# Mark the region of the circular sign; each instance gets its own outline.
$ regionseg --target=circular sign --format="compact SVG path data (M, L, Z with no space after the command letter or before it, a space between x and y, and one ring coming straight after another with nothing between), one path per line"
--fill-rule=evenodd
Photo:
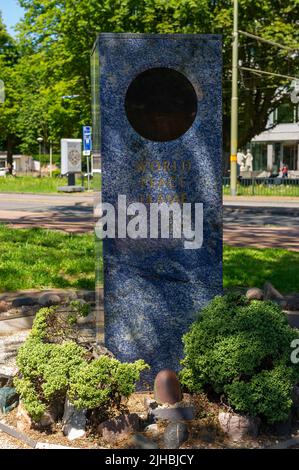
M70 164L75 167L76 166L80 163L81 156L79 152L75 149L73 149L69 152L68 157L68 159Z
M197 96L193 86L185 75L173 69L159 67L161 68L151 68L139 74L131 83L128 88L125 99L125 109L128 120L135 131L144 138L154 141L164 142L174 140L185 134L192 125L197 113Z

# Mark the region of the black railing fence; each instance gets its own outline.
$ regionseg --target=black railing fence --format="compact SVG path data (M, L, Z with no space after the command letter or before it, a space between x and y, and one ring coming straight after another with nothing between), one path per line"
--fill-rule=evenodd
M299 197L299 179L293 178L282 178L278 177L274 178L264 177L266 178L239 178L237 185L237 195L254 196L276 196ZM230 177L223 177L223 195L230 195Z

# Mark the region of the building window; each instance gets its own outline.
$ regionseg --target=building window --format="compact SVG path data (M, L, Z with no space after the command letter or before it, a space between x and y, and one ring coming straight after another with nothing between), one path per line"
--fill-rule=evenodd
M274 122L279 124L282 123L289 123L298 122L298 105L294 105L291 103L284 103L279 106L274 112Z
M252 144L251 148L253 157L254 157L253 162L253 170L256 171L260 171L267 170L267 144L265 143L252 143Z
M294 144L292 143L288 144L284 143L283 146L283 163L287 165L290 171L291 170L298 170L297 165L298 165L297 161L298 143Z

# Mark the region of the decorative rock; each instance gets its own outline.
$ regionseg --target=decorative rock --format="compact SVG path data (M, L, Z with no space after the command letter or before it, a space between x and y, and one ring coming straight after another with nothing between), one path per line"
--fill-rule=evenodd
M152 434L154 436L158 435L159 433L159 429L158 424L154 423L155 424L151 424L145 427L144 432Z
M63 432L66 437L71 441L77 439L85 437L86 417L86 410L74 408L74 404L73 406L67 398L66 400L64 408L64 413L62 421L63 425Z
M106 442L113 443L117 441L121 440L125 438L130 434L139 430L140 426L140 422L139 417L135 412L131 414L121 415L115 418L113 418L102 423L97 428L98 432Z
M287 303L282 294L276 289L274 287L270 282L266 282L264 285L264 300L271 300L277 303L282 307L285 307L286 303Z
M20 402L17 410L16 419L17 421L16 426L19 431L24 432L25 432L31 429L33 423L31 418L21 402Z
M2 300L1 302L0 300L0 313L6 312L8 310L8 306L7 302L6 302Z
M38 303L36 298L27 296L29 297L19 297L13 300L12 303L12 307L14 308L18 308L24 306L29 306L34 305Z
M6 413L12 410L18 403L18 395L16 392L15 388L11 387L2 387L0 390L0 412L5 413Z
M42 427L49 427L55 424L55 418L51 412L47 411L42 416L39 422L39 425Z
M38 441L34 449L78 449L80 448L66 446L55 444L39 442Z
M168 369L166 369L159 372L156 377L154 385L154 393L155 399L158 403L163 404L174 404L182 400L182 394L179 381L177 376L175 372Z
M41 294L38 300L38 303L42 306L46 307L59 304L61 302L61 298L56 294L50 293L43 293L45 294Z
M280 422L275 423L272 428L272 431L274 435L282 437L287 436L288 436L291 434L292 426L292 420L291 413L289 417L286 421Z
M159 449L159 446L153 441L149 439L141 434L135 434L132 436L131 443L132 447L130 446L131 448L138 449Z
M171 423L166 427L164 435L164 440L165 448L168 449L175 449L179 448L181 444L187 440L189 436L188 426L184 423L178 422L176 423Z
M193 406L186 406L168 407L158 406L158 407L149 411L149 416L157 419L173 421L188 420L193 420L195 417L195 411Z
M299 311L299 294L290 294L285 297L287 303L285 309L291 311Z
M1 365L0 366L0 387L8 386L11 384L14 377L17 374L18 370L16 367Z
M158 407L158 403L156 402L157 401L148 397L145 397L144 402L146 408L150 410L153 409L157 408Z
M247 290L246 295L247 299L252 300L263 300L264 294L262 290L258 288L254 287Z
M112 358L116 357L106 348L106 347L101 344L95 344L92 351L93 357L97 359L98 358L103 355L106 355Z
M237 414L234 414L226 412L220 412L218 416L219 423L221 428L233 441L237 441L243 438L250 437L257 437L259 432L260 419L255 417L249 417Z
M66 297L69 302L72 301L77 300L78 298L77 293L74 291L70 291L72 292L68 292L66 296Z

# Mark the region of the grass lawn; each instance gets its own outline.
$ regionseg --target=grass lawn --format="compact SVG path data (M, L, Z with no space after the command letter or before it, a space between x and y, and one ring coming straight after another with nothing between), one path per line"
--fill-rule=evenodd
M42 177L42 178L30 176L19 176L15 177L11 176L4 177L0 177L0 192L25 193L57 193L58 186L63 186L67 184L67 178L53 177ZM76 184L81 185L81 179L77 179ZM87 181L85 177L85 187L87 187Z
M59 287L64 288L68 287L94 289L94 238L92 234L69 234L41 229L14 229L0 224L0 290L5 291L21 289ZM244 248L224 246L224 287L247 286L253 286L262 287L263 283L268 280L281 292L299 292L299 253L278 249L264 249Z
M272 196L299 197L299 184L294 184L271 185L267 185L259 184L254 186L250 185L244 185L238 184L237 189L237 194L240 196ZM230 195L230 185L223 185L223 195Z
M13 229L0 224L0 291L48 287L66 288L68 287L94 289L94 271L95 267L94 254L94 240L92 234L75 235L36 228L30 229Z

